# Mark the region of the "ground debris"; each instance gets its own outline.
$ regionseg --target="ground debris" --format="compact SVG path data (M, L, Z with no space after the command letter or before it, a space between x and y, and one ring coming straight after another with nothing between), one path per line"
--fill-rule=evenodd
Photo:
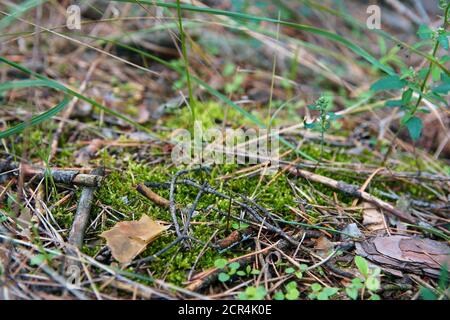
M356 253L381 266L386 271L395 275L401 276L403 271L435 277L439 276L442 266L447 265L447 271L450 265L450 249L447 244L429 239L401 236L397 236L376 237L360 243L356 243Z
M143 215L139 221L131 221L119 222L111 229L102 233L101 236L105 238L114 258L121 263L128 263L146 248L149 243L156 239L161 233L167 229L167 227L163 226L156 222L146 215Z

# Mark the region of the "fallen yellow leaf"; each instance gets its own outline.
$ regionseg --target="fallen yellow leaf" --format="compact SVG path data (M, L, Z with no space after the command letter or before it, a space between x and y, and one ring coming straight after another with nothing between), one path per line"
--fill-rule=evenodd
M115 259L121 263L128 263L132 261L134 257L135 257L145 249L147 245L151 242L165 230L168 228L159 224L146 215L143 215L139 221L126 221L117 223L113 228L102 233L101 236L105 238L107 242L107 246L111 249L112 255Z

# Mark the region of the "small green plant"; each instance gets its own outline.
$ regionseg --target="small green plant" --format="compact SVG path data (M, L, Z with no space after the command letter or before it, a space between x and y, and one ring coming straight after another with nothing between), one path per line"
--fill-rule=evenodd
M312 292L307 295L311 299L323 300L327 300L331 297L339 292L339 288L329 287L323 287L318 283L313 283L310 288Z
M418 37L424 41L431 41L433 46L431 57L433 58L427 67L417 71L412 68L402 68L401 75L390 75L379 80L371 86L371 91L398 90L403 90L402 95L400 100L389 100L386 104L387 107L397 107L405 113L400 121L401 127L406 127L412 140L416 141L420 138L423 128L423 123L420 117L417 116L418 113L428 113L428 110L420 107L424 96L428 99L448 106L448 103L442 95L447 95L450 90L450 75L443 65L450 60L450 55L444 55L441 57L437 57L438 50L441 45L447 52L449 49L449 40L450 32L446 31L449 23L448 18L450 7L449 1L441 1L440 8L444 10L444 23L442 27L433 30L426 25L421 25L417 32ZM385 156L385 163L392 150L394 142L392 142ZM413 97L414 92L418 93L418 97ZM429 83L430 76L433 81Z
M330 110L332 106L330 99L322 95L315 103L307 106L310 110L318 111L319 113L318 118L314 121L309 123L304 120L304 125L306 129L310 129L321 132L321 147L320 158L323 155L324 137L325 132L329 130L333 121L340 117Z
M296 300L300 297L300 293L297 288L297 283L294 281L292 281L285 285L285 293L278 291L274 294L273 299L276 300L282 300L286 299L289 300Z
M357 267L363 278L354 278L351 283L351 284L346 287L345 292L351 299L356 300L360 292L360 294L362 299L364 299L365 292L369 292L370 295L369 300L380 300L380 297L375 292L379 290L380 286L380 277L381 269L379 268L370 269L367 260L360 256L356 256L354 260Z
M227 83L226 82L224 89L227 94L239 93L243 92L243 90L242 85L245 79L244 75L242 73L236 72L236 66L232 63L227 63L223 69L223 73L224 77L226 77L231 81Z
M267 293L264 287L259 286L259 287L250 286L245 289L245 291L238 294L238 298L241 300L263 300Z
M446 300L450 299L450 291L448 275L448 269L446 264L444 264L441 268L438 285L438 287L434 289L425 287L421 287L420 292L421 296L423 300L435 300L446 299Z
M219 273L218 279L222 282L226 282L230 280L233 275L241 276L245 276L256 275L260 273L260 271L252 268L250 265L247 265L245 269L241 270L239 270L241 266L238 262L234 262L227 264L227 260L225 259L219 258L221 259L216 259L214 263L215 267L216 267L223 270L223 271Z
M294 269L296 268L289 267L285 269L285 273L288 274L293 274L299 279L301 279L303 277L303 273L308 267L307 265L303 264L301 264L299 268L299 270Z
M233 222L235 223L231 223L233 224L231 225L233 229L238 230L243 230L247 228L248 228L249 225L242 222Z

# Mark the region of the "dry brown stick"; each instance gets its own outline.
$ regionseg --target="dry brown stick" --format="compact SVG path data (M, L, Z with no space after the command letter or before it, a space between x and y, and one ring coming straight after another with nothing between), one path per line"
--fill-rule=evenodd
M84 237L84 233L88 223L91 209L94 197L95 187L85 187L82 191L78 205L74 220L69 236L68 240L69 244L81 249L83 242ZM98 176L103 176L103 168L97 168L92 171L92 174Z
M61 183L71 185L78 185L88 187L98 187L100 184L103 178L101 175L89 174L83 174L76 170L45 169L45 168L34 167L24 164L21 167L21 171L23 172L24 176L28 177L37 176L40 180L46 175L50 175L55 183Z
M390 204L364 191L360 191L360 187L353 185L340 181L335 180L327 177L303 170L294 168L289 168L288 172L296 176L300 176L311 181L320 183L332 188L337 189L351 196L357 197L362 199L394 215L400 219L406 222L414 224L418 221L408 213L399 210L394 207Z
M163 207L168 208L169 208L170 202L170 201L160 196L154 192L149 188L143 184L139 184L136 186L136 190L141 194L156 204Z

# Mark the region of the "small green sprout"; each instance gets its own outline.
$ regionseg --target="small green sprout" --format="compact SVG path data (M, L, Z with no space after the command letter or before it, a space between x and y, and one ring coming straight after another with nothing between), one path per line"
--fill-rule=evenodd
M358 298L359 293L361 292L361 297L363 300L366 289L370 294L369 300L380 300L380 296L374 293L380 289L380 277L381 269L379 268L370 269L367 260L360 256L356 256L354 260L357 267L363 278L354 278L351 283L351 284L346 287L345 291L348 297L354 300Z
M338 293L339 289L338 288L330 287L323 287L318 283L313 283L310 288L312 292L307 296L311 299L324 300L329 300L329 298Z
M263 300L267 293L264 287L259 286L259 287L250 286L245 289L245 291L238 294L238 298L241 300Z

